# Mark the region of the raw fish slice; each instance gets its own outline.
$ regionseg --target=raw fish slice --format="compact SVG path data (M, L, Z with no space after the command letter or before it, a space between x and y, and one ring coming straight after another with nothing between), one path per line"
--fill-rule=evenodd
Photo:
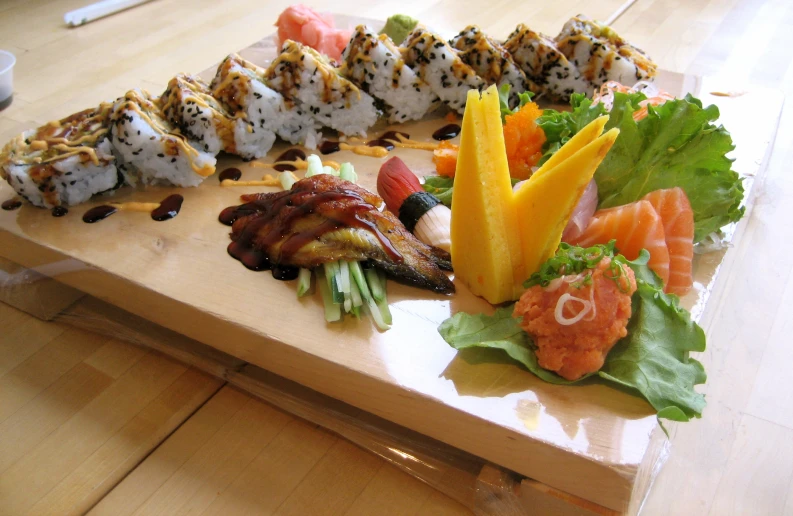
M665 291L682 296L689 291L693 283L692 270L694 227L693 211L685 193L681 188L677 188L658 190L648 194L642 198L651 203L661 217L670 258L670 271L668 283L665 283Z
M510 84L509 106L513 108L519 104L519 94L528 90L538 94L540 91L539 87L526 77L526 75L514 61L512 57L502 46L482 32L477 25L470 25L449 42L459 52L460 58L467 64L472 67L479 76L483 78L488 85L495 84L500 87L504 84Z
M607 243L612 239L616 240L616 247L620 254L631 260L636 259L643 248L650 252L649 266L662 280L665 286L670 279L670 254L666 242L663 221L651 202L644 199L627 205L601 210L595 213L591 223L581 236L567 243L584 247Z

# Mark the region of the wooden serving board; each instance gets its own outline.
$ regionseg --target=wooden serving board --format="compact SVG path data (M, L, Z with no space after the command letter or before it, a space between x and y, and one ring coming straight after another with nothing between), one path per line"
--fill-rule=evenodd
M455 296L445 297L390 282L387 289L394 321L392 330L379 333L370 321L347 317L343 323L325 324L320 296L297 299L293 282L278 282L267 273L251 272L226 254L229 229L216 220L222 208L239 203L239 195L276 188L221 187L214 175L198 188L121 188L110 201L158 201L176 191L186 198L180 216L161 224L140 213L120 213L92 226L80 220L86 209L109 201L105 197L72 209L65 218L53 218L48 211L27 205L16 211L0 212L0 255L29 268L38 268L56 279L147 319L316 390L504 466L539 482L616 511L635 512L644 498L668 445L650 406L643 399L600 383L570 387L547 384L509 361L479 363L459 355L440 338L436 327L452 313L492 311L492 306L470 294L458 281ZM660 85L674 94L689 92L721 108L723 124L731 130L737 147L735 169L747 177L747 187L762 174L781 110L782 95L771 91L729 92L729 86L694 77L662 72ZM723 251L696 257L694 290L683 301L704 324L711 317L704 311L719 269L729 266ZM328 158L353 162L362 185L373 190L382 160L342 151ZM394 151L420 176L434 172L430 152L399 149ZM243 56L263 66L276 54L270 37L240 52ZM430 141L430 133L446 121L434 119L398 127L417 140ZM266 170L229 156L219 157L218 171L233 165L243 170L243 179L259 179ZM0 199L12 198L13 192L5 182L0 187ZM279 144L264 161L270 161L287 147ZM734 228L734 238L740 238L741 224ZM386 126L369 131L373 138Z

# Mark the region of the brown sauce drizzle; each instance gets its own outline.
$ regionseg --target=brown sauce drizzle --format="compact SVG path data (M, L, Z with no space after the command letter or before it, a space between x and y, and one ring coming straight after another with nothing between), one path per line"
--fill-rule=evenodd
M226 180L238 181L241 177L242 173L240 169L233 167L224 170L220 173L219 177L219 181L222 182Z
M184 199L182 195L176 194L172 194L163 200L160 204L160 206L151 212L151 218L156 221L162 221L169 220L177 216L179 213Z
M341 147L340 142L336 141L326 140L317 148L323 155L331 154L340 151Z
M249 269L258 271L273 268L275 279L295 279L297 272L296 267L279 264L272 264L264 250L281 242L279 253L286 262L307 244L320 238L323 234L345 227L364 229L376 236L386 252L397 262L403 261L403 257L376 225L362 217L362 213L377 210L375 206L365 202L357 193L348 190L319 192L298 190L285 192L280 198L254 201L224 209L219 216L219 222L229 226L242 217L252 217L235 240L227 248L229 254L241 262ZM353 206L334 212L333 217L315 227L296 233L291 233L294 222L311 213L321 204L346 199L357 201ZM277 218L281 210L291 206L291 211L279 221L279 226L270 228L265 234L260 234L261 230Z
M411 134L404 132L391 130L386 132L380 136L380 139L385 140L400 141L400 136L405 139L409 139Z
M366 146L373 147L382 147L389 151L394 150L395 146L393 142L385 139L376 139L368 142Z
M303 150L298 148L292 148L287 150L277 157L275 161L276 163L280 162L299 161L305 161L307 156ZM297 168L291 165L283 163L285 164L279 164L274 166L274 169L280 172L297 170Z
M52 208L51 213L53 217L60 217L64 216L68 213L68 209L62 206L57 206Z
M448 140L458 136L461 130L461 126L457 124L447 124L434 132L432 136L435 140L439 141Z
M117 212L119 208L109 205L101 205L90 209L83 215L83 221L87 223L94 223L102 220Z
M16 210L22 206L22 202L19 199L13 198L8 200L7 200L2 203L2 209L7 211Z

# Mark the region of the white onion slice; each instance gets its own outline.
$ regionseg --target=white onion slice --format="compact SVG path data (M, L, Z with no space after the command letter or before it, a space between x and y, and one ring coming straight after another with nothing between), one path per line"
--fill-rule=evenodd
M568 326L577 323L587 315L592 309L593 303L587 300L581 299L573 296L568 293L566 293L561 296L557 302L554 313L556 322L564 326ZM565 307L568 302L577 302L582 304L582 309L577 315L571 318L565 317L563 313Z

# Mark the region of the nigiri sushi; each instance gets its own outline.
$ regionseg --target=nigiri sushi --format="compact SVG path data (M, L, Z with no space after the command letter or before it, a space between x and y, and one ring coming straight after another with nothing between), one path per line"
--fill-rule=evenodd
M269 66L265 75L268 85L283 96L286 100L294 102L303 109L309 111L317 121L326 126L348 135L362 134L377 121L378 111L371 96L357 87L351 82L339 74L334 66L323 56L314 50L294 41L288 40L284 43L281 54Z
M424 28L418 27L408 35L404 43L405 49L404 54L406 63L414 69L419 77L429 84L432 89L442 102L458 113L463 114L466 102L467 92L471 89L481 90L487 85L483 79L476 74L475 70L463 61L456 51L441 37L428 31Z
M163 112L169 121L180 128L182 132L197 141L204 151L214 154L223 151L241 156L247 159L262 157L270 150L276 138L275 133L268 128L251 128L247 119L235 117L227 108L210 95L209 86L198 77L180 74L171 80L162 96Z
M4 178L19 195L36 206L49 208L62 205L73 205L87 201L92 195L114 189L125 183L125 177L117 168L109 137L111 103L104 103L96 108L84 110L58 121L51 122L36 129L26 131L6 144L0 153L0 177Z
M540 91L538 86L528 79L526 75L514 61L511 55L497 42L482 32L480 28L475 25L470 25L449 42L458 51L460 58L474 70L488 85L493 84L500 86L504 84L510 84L509 106L513 108L519 104L519 94L528 90L536 93Z
M203 150L198 142L187 138L175 126L165 119L157 98L152 98L147 92L139 90L130 90L125 96L115 102L111 116L111 143L124 162L132 166L136 175L145 183L164 183L179 186L197 186L208 176L214 174L216 161L214 154Z
M320 138L319 133L320 126L308 110L294 102L286 100L282 95L271 88L265 83L265 71L261 68L235 54L230 54L219 66L210 87L212 96L226 105L237 120L237 127L243 126L246 131L254 134L260 131L264 133L273 132L282 139L294 144L302 144L309 148L315 148Z
M418 77L411 68L405 65L399 48L385 34L378 36L371 28L360 24L355 30L351 39L342 56L343 62L341 73L362 89L385 103L385 110L391 123L397 123L421 119L433 106L438 99L428 84Z

